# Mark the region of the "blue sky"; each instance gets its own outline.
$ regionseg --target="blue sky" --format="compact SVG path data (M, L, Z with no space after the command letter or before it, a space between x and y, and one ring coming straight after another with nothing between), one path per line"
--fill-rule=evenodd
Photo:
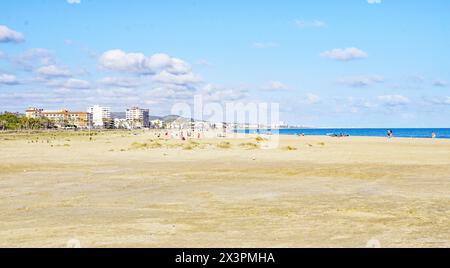
M421 1L417 0L362 0L275 1L263 0L192 1L88 0L44 0L0 1L0 110L23 112L29 105L52 109L66 108L83 111L92 104L109 105L116 112L135 105L150 108L152 114L161 115L169 113L173 102L191 102L194 95L201 94L206 101L277 102L281 104L281 119L294 124L330 127L450 127L450 2L446 0Z

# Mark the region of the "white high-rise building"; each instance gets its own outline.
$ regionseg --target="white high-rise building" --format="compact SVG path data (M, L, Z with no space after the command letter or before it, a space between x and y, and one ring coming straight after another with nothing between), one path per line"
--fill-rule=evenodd
M108 127L111 123L112 121L111 116L111 112L109 107L104 107L97 105L94 106L89 108L88 109L88 113L92 114L93 121L92 123L93 127L98 128L103 128Z
M126 114L126 120L128 121L132 128L148 128L150 125L149 114L149 110L147 109L141 109L137 107L134 107L130 109L127 109Z

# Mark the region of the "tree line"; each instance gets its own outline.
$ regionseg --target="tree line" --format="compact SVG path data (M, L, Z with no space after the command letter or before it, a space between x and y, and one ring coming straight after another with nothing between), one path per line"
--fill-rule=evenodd
M44 117L36 118L27 118L26 116L22 116L14 113L6 112L1 114L0 115L0 130L32 130L47 129L54 128L55 126L54 122L49 119Z

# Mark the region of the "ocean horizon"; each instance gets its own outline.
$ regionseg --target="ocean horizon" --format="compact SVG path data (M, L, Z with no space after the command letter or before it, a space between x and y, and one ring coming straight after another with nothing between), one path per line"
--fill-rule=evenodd
M392 129L394 137L405 138L432 138L432 134L435 133L437 139L450 139L450 128L292 128L286 129L238 129L234 131L238 133L255 134L269 134L292 135L319 136L342 135L361 137L387 137L387 131Z

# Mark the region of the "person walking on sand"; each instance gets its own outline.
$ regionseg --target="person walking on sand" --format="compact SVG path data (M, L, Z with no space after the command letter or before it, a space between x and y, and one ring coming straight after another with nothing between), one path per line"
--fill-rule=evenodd
M436 139L437 137L437 135L434 131L432 134L432 139Z

